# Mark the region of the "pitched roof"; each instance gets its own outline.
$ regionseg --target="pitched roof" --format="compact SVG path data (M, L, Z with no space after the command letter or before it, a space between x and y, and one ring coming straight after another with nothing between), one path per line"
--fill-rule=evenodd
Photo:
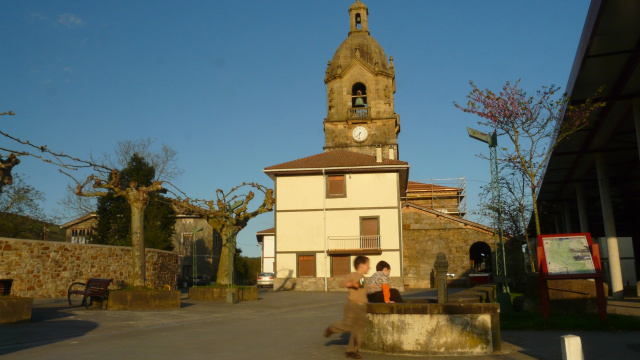
M275 234L275 228L273 227L271 228L259 231L255 234L266 235L270 235Z
M78 224L84 222L93 218L97 218L97 213L95 212L90 212L78 218L72 220L68 222L61 225L59 227L65 229Z
M426 191L430 192L439 191L459 191L463 189L455 187L444 186L433 184L422 183L413 181L408 181L407 192L421 192Z
M485 232L496 233L496 229L488 226L471 221L455 216L449 215L443 212L433 209L425 207L409 202L403 202L402 208L412 208L421 212L428 213L447 220L457 222L465 225L466 226L472 227Z
M339 168L377 167L404 167L408 168L408 163L400 160L390 160L386 159L376 163L376 157L345 150L333 150L291 161L267 167L263 172L275 172L278 170L309 170L316 169Z
M259 231L256 234L256 238L258 243L262 243L263 241L264 236L273 235L275 235L275 228L273 227L271 228Z

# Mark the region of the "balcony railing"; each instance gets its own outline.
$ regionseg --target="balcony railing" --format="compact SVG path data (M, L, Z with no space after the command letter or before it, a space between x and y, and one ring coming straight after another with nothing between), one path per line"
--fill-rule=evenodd
M380 244L380 235L373 235L371 236L334 236L328 237L328 251L367 250L377 250L381 249Z
M370 117L369 114L369 108L363 107L360 107L356 108L352 108L348 109L348 118L351 119L367 119Z

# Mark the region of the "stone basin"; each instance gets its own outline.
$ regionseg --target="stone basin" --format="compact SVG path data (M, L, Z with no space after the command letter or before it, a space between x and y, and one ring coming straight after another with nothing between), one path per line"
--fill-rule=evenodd
M362 347L363 350L394 354L417 355L484 355L500 351L501 343L499 320L500 305L496 303L478 303L436 304L417 301L398 304L368 304L366 324Z

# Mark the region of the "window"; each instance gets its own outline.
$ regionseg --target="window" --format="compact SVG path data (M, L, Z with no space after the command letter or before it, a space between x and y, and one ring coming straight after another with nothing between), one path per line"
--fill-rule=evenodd
M191 253L191 251L193 244L193 233L182 233L181 244L183 248L183 252L184 254Z
M328 175L327 178L327 197L342 197L346 196L345 175Z
M361 218L361 249L376 249L380 248L379 235L379 217L369 217L367 218Z
M315 255L298 255L298 277L315 277Z
M77 243L84 244L89 243L89 239L93 234L93 230L91 229L72 229L71 232L71 243Z
M332 265L332 276L337 276L346 275L350 273L350 255L335 255L331 257Z
M192 269L192 265L183 265L183 278L188 278L193 277Z

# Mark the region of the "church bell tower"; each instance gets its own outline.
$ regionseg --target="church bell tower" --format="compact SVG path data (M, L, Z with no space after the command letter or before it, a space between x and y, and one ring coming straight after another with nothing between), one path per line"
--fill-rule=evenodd
M394 112L395 74L393 57L387 58L382 48L376 40L370 36L368 24L368 7L358 0L349 9L349 20L350 30L347 37L337 49L326 70L325 82L327 86L327 116L324 120L325 144L324 151L339 150L347 150L374 156L381 153L383 159L398 159L398 148L397 137L400 131L399 115Z

